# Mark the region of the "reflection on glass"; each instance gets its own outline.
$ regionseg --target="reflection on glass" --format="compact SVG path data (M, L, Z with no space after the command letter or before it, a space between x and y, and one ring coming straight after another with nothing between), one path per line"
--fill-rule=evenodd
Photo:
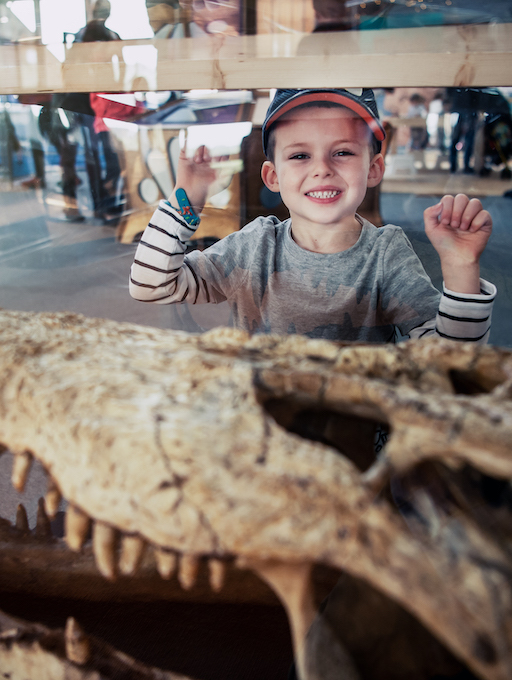
M12 2L0 3L0 44L7 44L13 42L21 42L29 40L36 34L36 22L34 4L33 0L13 0Z
M481 177L488 176L498 169L502 179L510 179L508 161L512 152L511 143L510 88L394 88L381 91L379 102L381 115L393 128L388 161L390 165L406 151L420 152L409 156L409 171L414 172L424 167L431 170L437 167L455 174L460 170L467 174L477 173Z
M36 29L36 15L33 0L12 0L13 2L7 3L7 7L18 20L32 33L34 33Z
M258 32L290 32L295 31L316 32L356 30L371 30L457 24L473 24L512 21L512 8L508 0L493 0L483 3L473 0L368 0L314 0L310 3L283 4L273 3L268 0L261 0L258 4ZM313 8L308 12L308 5Z
M317 0L259 0L249 3L242 0L130 0L128 13L125 0L99 0L95 3L78 0L8 0L0 5L0 43L33 41L48 45L71 44L77 35L79 40L86 24L92 21L100 21L123 40L156 38L163 39L197 38L213 35L233 36L256 33L282 33L385 29L443 25L512 22L512 7L509 0L490 0L484 4L476 0Z
M200 37L212 34L221 34L235 36L241 33L241 16L240 0L163 0L146 0L148 15L155 38L169 38Z
M97 0L94 4L82 0L8 0L0 4L0 44L31 41L49 45L65 44L69 46L75 41L82 42L86 28L101 24L123 40L156 38L160 39L198 37L219 34L230 36L241 35L244 31L244 16L241 0L130 0L128 12L125 0Z
M261 123L270 92L200 90L187 92L143 92L123 95L85 94L2 96L0 104L0 172L2 212L0 218L1 306L9 308L71 309L95 315L195 330L229 320L229 315L185 307L162 310L128 301L126 278L136 243L160 199L169 195L174 186L178 154L186 139L188 154L203 142L224 158L221 190L210 195L192 248L202 248L242 227L257 216L273 214L283 220L288 214L278 195L266 190L261 180ZM510 346L512 334L507 286L510 248L507 222L511 201L510 159L512 155L512 122L510 116L511 88L483 88L468 90L440 88L397 88L376 91L381 117L387 127L386 172L380 188L368 194L359 211L376 224L395 223L404 227L436 285L440 285L440 270L426 243L420 215L436 195L461 192L480 197L493 215L496 231L482 259L483 276L499 287L491 341ZM117 302L111 305L105 297L106 289Z

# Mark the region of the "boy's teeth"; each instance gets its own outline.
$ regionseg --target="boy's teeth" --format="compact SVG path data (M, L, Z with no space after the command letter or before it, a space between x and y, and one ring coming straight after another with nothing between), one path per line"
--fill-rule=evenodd
M308 192L307 195L308 195L315 198L323 199L332 198L339 194L341 192L333 190L329 190L331 191L316 191Z

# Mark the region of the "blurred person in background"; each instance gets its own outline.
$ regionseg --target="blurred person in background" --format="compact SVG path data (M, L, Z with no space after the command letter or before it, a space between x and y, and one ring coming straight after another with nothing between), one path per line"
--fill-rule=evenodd
M109 0L97 0L93 8L92 16L93 16L92 20L76 33L74 37L74 42L86 42L94 40L120 40L120 36L115 32L109 29L104 25L110 16L111 10L111 5ZM84 36L88 30L90 36L92 31L96 30L103 31L102 37L85 40ZM108 34L109 38L103 37Z
M473 154L475 136L478 119L478 112L470 92L467 88L447 88L451 113L456 115L452 128L450 147L450 173L456 173L459 168L459 151L463 150L463 172L467 174L473 173L474 171L470 164Z
M429 110L427 118L427 126L431 134L433 134L435 139L435 146L443 156L447 152L445 125L445 114L449 113L449 103L446 94L445 88L440 88L435 94L429 105Z
M76 138L77 114L66 110L62 107L66 94L54 94L51 98L51 103L43 106L40 112L38 121L40 132L57 150L59 157L59 163L61 170L61 184L64 204L63 211L65 219L74 222L80 222L85 219L79 209L77 201L77 185L81 183L76 171L76 161L78 144Z
M427 109L425 105L425 99L420 93L413 93L409 99L409 105L407 113L407 118L413 119L417 119L421 118L426 120L427 114ZM423 150L426 146L428 142L428 136L426 124L419 126L411 126L410 131L410 146L411 150Z
M45 153L43 143L43 139L39 130L38 119L41 107L39 106L40 101L33 99L28 96L20 95L18 99L20 103L29 104L37 104L37 106L32 105L28 118L28 129L30 146L34 167L34 176L21 182L21 186L27 189L46 188L45 169ZM52 98L48 96L48 102Z
M67 105L74 110L79 111L78 116L82 129L84 145L86 167L95 217L106 222L106 212L111 202L111 196L115 194L121 171L117 154L112 146L109 131L102 119L97 117L88 93L76 93L68 97ZM120 36L105 26L111 11L111 5L109 0L97 0L93 8L92 19L74 37L74 43L100 42L120 40ZM103 177L100 153L100 146L102 151L106 172L105 177Z
M5 105L2 105L0 112L0 164L7 168L7 175L11 183L14 175L14 155L21 155L21 146L9 113Z

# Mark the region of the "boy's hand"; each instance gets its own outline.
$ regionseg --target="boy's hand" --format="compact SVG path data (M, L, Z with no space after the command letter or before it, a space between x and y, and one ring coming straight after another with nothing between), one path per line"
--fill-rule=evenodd
M492 220L490 214L482 208L481 200L475 199L469 199L465 194L459 194L455 197L448 195L444 196L439 203L425 210L424 217L426 234L441 257L445 255L452 259L471 264L479 261L480 256L486 245L492 230Z
M463 293L480 293L479 274L479 260L492 231L492 219L489 213L483 209L479 199L469 199L465 194L459 194L454 197L449 195L444 196L439 203L424 211L425 232L440 257L445 285L451 290Z
M216 181L218 174L217 170L212 167L212 160L216 161L224 160L224 157L212 159L206 146L200 146L191 158L187 157L186 146L181 149L179 157L175 189L182 188L186 191L189 200L196 213L200 214L205 204L210 186ZM176 204L176 201L173 202L174 192L170 199L171 204Z

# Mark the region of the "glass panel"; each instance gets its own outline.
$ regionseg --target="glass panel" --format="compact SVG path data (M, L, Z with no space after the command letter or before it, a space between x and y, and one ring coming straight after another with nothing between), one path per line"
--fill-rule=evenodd
M128 0L98 0L94 2L87 0L8 0L0 3L0 43L39 42L46 45L79 42L87 42L117 39L128 40L154 38L164 39L173 38L200 37L210 35L236 36L245 32L245 15L240 0Z
M367 30L447 25L512 22L512 8L509 0L490 0L485 3L474 0L341 0L261 0L249 2L241 0L132 0L97 0L8 0L0 2L0 44L23 42L39 42L46 45L71 44L75 41L128 40L155 38L168 39L195 38L215 35L232 36L255 34L284 33L292 34L330 31Z
M270 192L263 184L259 173L264 158L261 146L261 126L270 96L269 90L152 92L122 95L82 94L2 96L0 104L1 204L0 251L1 307L16 309L64 309L90 315L195 331L230 322L230 312L225 303L219 306L147 305L130 299L127 288L128 276L136 245L159 200L169 195L174 186L178 153L186 139L188 152L205 143L215 155L227 157L220 162L223 174L218 191L213 191L204 210L200 226L188 249L204 248L261 215L275 214L281 220L289 215L278 194ZM388 133L385 151L386 171L382 185L368 192L359 212L377 225L391 223L403 226L437 287L442 284L438 259L424 233L422 212L445 193L479 196L494 218L494 234L482 258L482 276L498 286L491 341L500 345L512 345L509 274L510 232L507 225L512 191L510 160L512 153L511 88L482 88L469 90L442 88L398 88L376 90L378 105Z
M270 0L259 0L258 5L258 33L343 31L350 30L372 30L458 24L476 24L512 21L512 8L508 0L498 0L482 3L477 0L371 0L317 0L288 3L277 3Z

